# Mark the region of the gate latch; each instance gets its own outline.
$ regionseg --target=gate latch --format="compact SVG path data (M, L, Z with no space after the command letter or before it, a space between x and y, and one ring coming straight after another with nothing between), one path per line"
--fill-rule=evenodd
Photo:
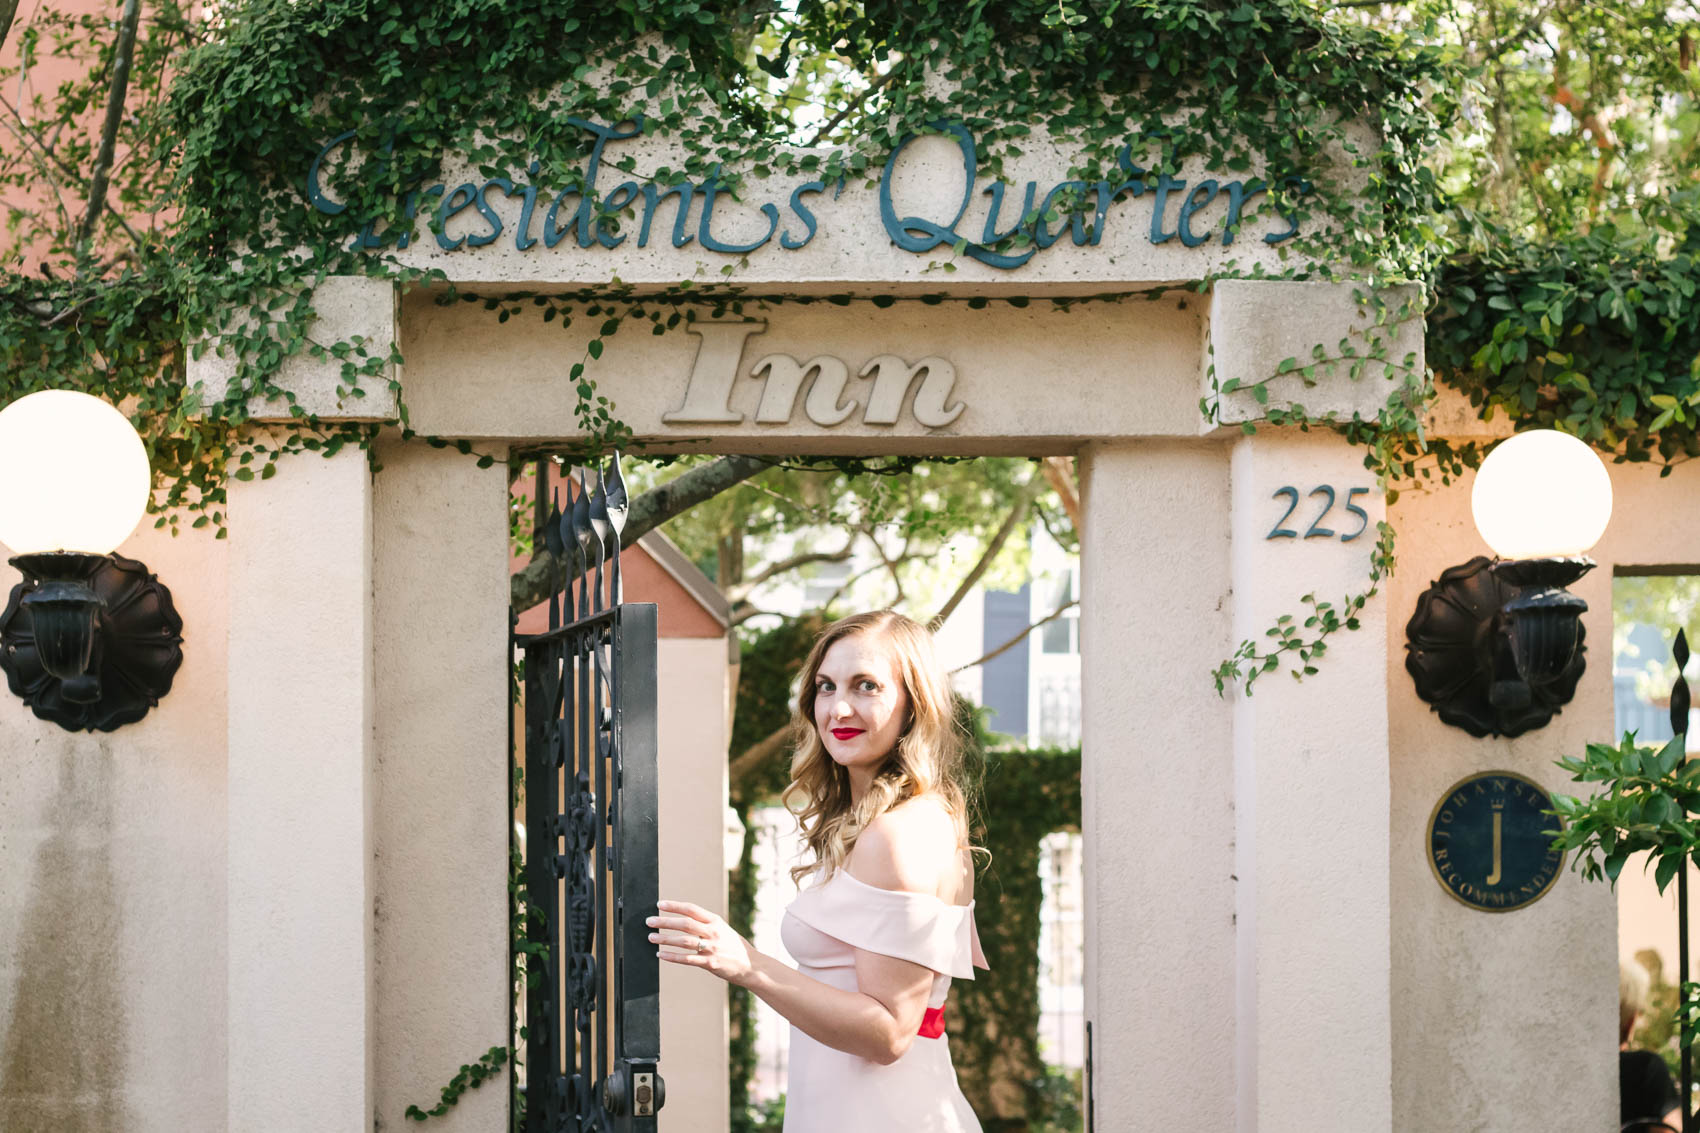
M660 1095L660 1078L652 1072L639 1072L634 1075L634 1116L652 1116L659 1107Z
M603 1095L604 1109L617 1117L628 1112L634 1117L654 1116L664 1103L664 1083L653 1063L642 1063L620 1068L609 1075L604 1084ZM628 1095L627 1082L631 1087Z

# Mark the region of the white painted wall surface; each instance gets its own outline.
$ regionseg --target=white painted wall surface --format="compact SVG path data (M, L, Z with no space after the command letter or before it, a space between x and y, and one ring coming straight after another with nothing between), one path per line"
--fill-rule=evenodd
M302 1130L362 1129L372 1118L373 1014L373 810L372 487L366 454L350 446L329 459L311 451L283 458L274 479L229 484L229 569L228 886L228 1127L231 1133L273 1133L283 1113Z
M1113 290L1115 284L1151 284L1199 278L1230 265L1278 273L1286 266L1285 249L1260 238L1285 231L1287 223L1271 209L1247 221L1232 245L1222 243L1229 195L1223 191L1195 215L1191 230L1205 240L1193 248L1176 239L1152 243L1152 195L1126 196L1109 208L1097 239L1079 247L1066 232L1053 247L1016 270L994 268L952 251L951 242L919 254L898 249L882 222L875 169L805 198L819 225L803 250L782 249L781 232L803 239L806 225L789 204L791 193L815 175L750 177L739 201L722 194L716 201L711 234L727 243L752 243L771 230L759 208L768 204L783 221L766 243L745 255L709 252L702 247L702 197L697 197L684 230L692 242L680 249L671 244L676 206L671 199L656 209L646 247L638 246L643 207L626 210L618 248L581 247L575 232L549 248L542 239L553 195L542 185L528 234L537 243L522 251L517 245L521 197L491 190L484 203L503 220L501 235L477 248L468 243L448 251L428 230L429 208L422 208L409 246L383 252L409 268L441 271L458 282L520 289L615 278L642 290L675 288L682 281L722 283L722 267L738 265L731 282L742 288L805 294L927 294L952 291L993 294L1092 294ZM983 167L971 182L957 141L937 135L919 138L896 158L890 185L895 218L918 216L943 226L964 209L956 233L973 240L986 230L988 173ZM1083 157L1080 147L1035 121L1002 164L1007 197L1000 225L1006 228L1029 180L1036 182L1040 209L1049 208L1047 195ZM604 197L629 176L646 180L662 168L681 169L688 152L676 141L650 136L608 142L595 188ZM449 154L439 176L448 190L468 181L475 192L487 178L462 155ZM1332 179L1349 193L1369 176L1342 151L1334 168L1308 169L1306 176ZM1255 167L1244 175L1188 157L1180 174L1195 185L1206 176L1223 182L1269 173ZM447 243L491 232L476 210L466 210L444 226ZM1361 153L1375 149L1372 132L1354 124L1347 131ZM1181 193L1170 194L1163 227L1173 232L1178 219ZM644 94L638 89L621 96L628 113L644 111ZM560 210L568 223L578 198L569 195ZM530 178L518 169L510 171L521 192ZM315 155L297 155L303 179ZM345 214L347 238L361 227ZM629 158L634 163L629 174L614 167ZM1314 236L1323 221L1315 219L1304 230ZM977 144L979 164L988 161L984 144ZM700 113L712 117L718 111L705 103ZM952 276L941 275L944 262L954 265Z
M1082 648L1082 813L1085 842L1086 1018L1092 1029L1096 1128L1102 1131L1234 1128L1234 819L1231 711L1214 693L1207 674L1230 649L1229 453L1223 444L1159 442L1088 447L1083 455Z
M1020 309L997 303L976 311L963 303L745 304L745 318L764 327L746 338L729 388L731 420L714 423L670 422L664 418L685 404L692 374L708 340L681 327L658 336L635 320L609 338L594 371L598 394L614 399L620 417L640 435L669 447L728 452L894 452L1034 455L1075 451L1083 441L1137 435L1197 435L1203 426L1198 410L1205 302L1197 295L1179 294L1164 298L1082 303L1063 311L1040 301ZM569 367L582 357L599 320L580 317L567 329L530 306L505 323L478 304L437 305L429 295L403 298L401 329L406 394L414 429L449 436L568 439L580 434ZM955 367L952 397L966 407L949 425L931 430L919 424L907 402L893 425L862 423L874 387L858 373L882 354L916 361L937 354ZM778 354L804 361L825 354L849 367L844 403L857 407L839 424L823 428L807 416L808 391L800 393L788 423L757 422L766 385L754 372L762 358Z
M724 917L727 913L728 877L723 835L728 783L726 703L730 672L725 638L669 638L661 640L658 652L660 897L696 903ZM661 1070L667 1097L657 1122L662 1133L723 1133L729 1122L727 984L709 974L663 962L660 969L661 1021Z
M402 1129L408 1104L429 1110L460 1066L509 1041L508 902L508 688L507 485L505 465L479 471L474 458L423 444L382 445L374 495L373 646L377 678L374 852L376 861L374 998L376 1003L374 1116L384 1129ZM454 1109L430 1121L440 1132L504 1130L509 1096L504 1078L466 1094Z
M172 538L146 522L118 551L144 562L170 589L184 624L183 662L169 695L142 720L114 733L72 733L35 717L16 696L0 690L0 973L0 1129L60 1133L167 1133L224 1128L226 1117L226 879L225 648L227 609L225 567L231 546L204 530ZM20 579L0 555L0 600Z
M1391 900L1384 834L1388 821L1385 605L1370 603L1359 616L1362 629L1333 635L1315 673L1296 683L1288 674L1295 657L1260 678L1250 694L1233 692L1237 905L1238 1089L1237 1129L1242 1133L1309 1133L1322 1129L1389 1129L1391 1094L1388 946ZM1330 433L1264 428L1232 445L1233 638L1269 645L1265 632L1284 616L1301 625L1311 611L1301 600L1309 592L1340 607L1345 595L1364 591L1383 506L1360 454ZM1281 486L1296 486L1301 505L1287 521L1298 536L1269 538L1287 508L1288 497L1273 495ZM1311 495L1323 484L1334 488L1339 509L1321 514L1327 495ZM1323 519L1336 536L1304 538ZM1343 510L1349 497L1365 514L1360 518Z
M1584 883L1569 865L1546 896L1527 908L1503 914L1478 914L1449 897L1434 879L1424 857L1424 826L1440 794L1464 775L1496 768L1520 773L1559 793L1583 793L1552 761L1581 751L1586 743L1614 739L1611 664L1611 575L1614 567L1700 563L1700 525L1691 522L1700 470L1685 464L1664 480L1649 466L1612 465L1614 517L1592 555L1601 565L1570 589L1587 601L1588 668L1573 700L1547 727L1513 740L1477 740L1442 723L1416 696L1409 676L1395 663L1387 674L1394 773L1391 836L1394 894L1393 971L1395 1128L1458 1130L1473 1133L1526 1128L1581 1133L1612 1127L1617 1112L1616 1011L1617 910L1615 897L1605 883ZM1399 572L1387 590L1389 651L1395 659L1405 650L1404 626L1422 590L1444 569L1489 551L1476 532L1469 512L1470 477L1450 487L1403 495L1389 512L1400 533Z

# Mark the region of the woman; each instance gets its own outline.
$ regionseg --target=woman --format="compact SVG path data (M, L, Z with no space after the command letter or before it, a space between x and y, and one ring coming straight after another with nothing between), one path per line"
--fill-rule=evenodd
M792 1023L785 1133L859 1133L897 1128L909 1133L979 1133L981 1127L958 1087L944 1031L944 1003L951 978L973 978L973 966L986 967L973 921L973 848L968 845L962 775L963 750L955 727L950 686L925 628L890 610L844 618L824 630L807 658L795 705L796 750L783 800L797 816L815 862L791 870L816 879L789 906L780 929L786 948L799 962L798 970L757 951L719 917L691 903L664 900L649 923L662 960L699 968L754 992Z

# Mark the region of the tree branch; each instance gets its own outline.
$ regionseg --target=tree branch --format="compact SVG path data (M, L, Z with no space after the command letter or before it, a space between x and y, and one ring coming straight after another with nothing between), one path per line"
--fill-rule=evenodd
M736 592L726 595L730 599L741 600L756 587L774 577L803 566L819 562L843 562L851 557L858 532L851 532L849 540L842 549L832 552L803 552L778 561L764 568L753 577L745 580L731 589Z
M882 75L856 96L824 124L805 145L809 147L817 145L864 102L872 94L889 83L896 74L895 67Z
M1065 603L1045 617L1030 625L1010 639L984 655L951 671L953 674L985 663L1003 654L1025 640L1033 631L1063 615L1066 611L1079 605L1079 600L1075 599Z
M746 456L728 456L692 470L639 496L632 503L621 539L621 547L625 548L673 517L747 479L770 465L764 459ZM510 578L510 604L515 611L524 611L544 600L558 585L566 566L540 545L529 563Z
M1008 539L1024 518L1039 489L1040 477L1032 476L1019 492L1016 503L990 541L980 559L964 578L956 590L936 614L928 621L928 628L936 632L985 573Z
M104 206L109 174L113 163L117 134L122 121L140 13L140 0L126 0L115 48L112 80L98 154L89 189L88 207L78 235L77 244L80 252L87 247L94 234L97 222Z
M824 610L831 608L856 583L871 574L900 566L915 556L905 553L890 561L885 560L849 577L823 602L819 604L819 609Z
M626 546L673 517L766 469L771 463L763 458L749 456L725 456L711 464L698 467L643 494L632 502L621 546Z
M0 0L0 46L4 45L15 18L19 0Z
M1556 6L1556 0L1549 0L1536 9L1516 30L1498 38L1486 46L1484 52L1484 60L1496 59L1507 50L1521 43L1523 39L1537 30Z
M1078 489L1073 472L1071 458L1065 457L1047 457L1041 462L1040 469L1050 486L1056 491L1077 535L1082 534L1081 504Z
M911 559L910 548L911 538L906 535L903 548L895 558L887 556L883 547L870 531L870 539L884 567L892 579L895 591L895 597L889 605L894 608L905 600L905 593L898 567Z
M36 160L36 170L53 192L54 204L62 225L68 230L70 226L70 214L65 204L64 195L52 174L52 168L56 167L69 176L76 177L76 172L65 165L59 158L49 142L43 139L9 100L0 94L0 106L9 112L19 125L7 127L28 148L32 145L42 156Z
M737 797L743 783L757 772L766 761L783 750L791 732L791 725L789 721L747 749L729 764L729 793Z
M763 610L746 601L732 605L728 626L735 628L756 617L769 616L782 618L786 616L773 611Z

